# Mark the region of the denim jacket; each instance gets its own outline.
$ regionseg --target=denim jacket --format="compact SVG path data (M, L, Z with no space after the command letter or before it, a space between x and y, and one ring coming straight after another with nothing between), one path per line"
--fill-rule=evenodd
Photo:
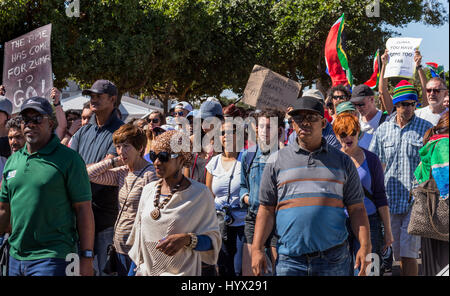
M261 151L258 146L256 153L248 171L247 167L250 160L246 160L247 156L252 157L248 154L248 150L245 150L242 155L241 162L241 176L240 195L240 199L241 207L245 208L246 204L244 202L243 198L247 193L249 196L249 202L248 211L256 215L258 210L259 204L259 194L260 184L264 168L269 155L263 155Z

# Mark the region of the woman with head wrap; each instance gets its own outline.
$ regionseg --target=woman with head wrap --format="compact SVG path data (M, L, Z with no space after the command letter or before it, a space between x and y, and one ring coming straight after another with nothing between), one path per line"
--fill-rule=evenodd
M181 275L192 276L201 274L201 261L216 265L221 242L214 204L213 196L206 186L198 182L183 176L181 169L191 161L192 155L190 151L191 147L188 135L172 130L162 134L153 141L150 157L155 167L156 175L161 179L144 187L132 232L127 243L133 246L128 254L136 266L136 275L152 276L163 275Z

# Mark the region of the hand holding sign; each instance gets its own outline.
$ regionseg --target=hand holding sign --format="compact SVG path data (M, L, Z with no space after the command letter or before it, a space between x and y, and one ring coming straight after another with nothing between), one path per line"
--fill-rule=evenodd
M384 78L395 77L412 78L414 77L416 62L414 58L415 52L419 47L422 40L421 38L391 38L387 40L386 46L389 51L389 61L387 64Z
M415 66L417 68L421 65L422 57L419 50L417 50L416 49L414 58Z

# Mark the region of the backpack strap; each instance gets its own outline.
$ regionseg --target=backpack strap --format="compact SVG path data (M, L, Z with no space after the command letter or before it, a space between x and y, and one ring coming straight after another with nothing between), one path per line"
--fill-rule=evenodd
M258 148L254 151L247 150L247 153L245 159L245 166L246 174L248 175L249 172L252 164L256 155Z
M383 112L379 121L378 127L379 126L384 122L385 122L388 116L388 114Z

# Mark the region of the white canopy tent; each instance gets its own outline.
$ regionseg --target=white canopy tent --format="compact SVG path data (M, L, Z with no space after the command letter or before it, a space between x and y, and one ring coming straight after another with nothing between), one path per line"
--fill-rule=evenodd
M155 106L149 105L139 100L126 96L122 96L121 103L119 106L119 109L122 114L122 121L126 122L130 121L135 118L140 118L154 110L158 111L163 112L163 109ZM71 109L78 110L82 110L85 103L89 101L89 96L84 96L80 94L69 97L61 100L64 112Z

